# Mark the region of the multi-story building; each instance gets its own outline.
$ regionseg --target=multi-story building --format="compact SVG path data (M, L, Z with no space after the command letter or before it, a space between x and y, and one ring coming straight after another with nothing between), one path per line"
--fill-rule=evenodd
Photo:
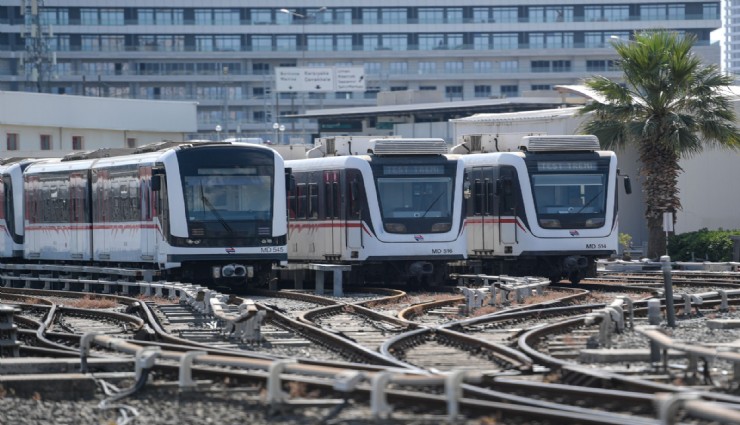
M627 42L635 30L666 28L698 36L697 52L710 62L721 62L720 45L710 43L710 33L720 27L720 1L662 1L645 3L635 0L592 1L566 0L555 4L540 0L499 1L479 0L376 0L369 2L326 0L239 1L215 0L203 3L186 0L171 0L161 4L124 0L0 0L0 89L144 99L190 100L198 101L198 132L215 136L216 127L226 135L271 137L274 123L284 124L286 140L318 133L316 122L288 117L313 109L373 106L380 91L431 91L442 100L472 100L478 98L523 96L531 92L548 92L557 84L574 84L593 74L620 77L613 68L615 57L611 42ZM365 91L276 93L275 67L347 67L364 67Z
M736 79L740 76L740 0L723 0L723 10L722 14L724 23L723 28L724 43L722 52L723 58L723 68L725 72L735 75Z

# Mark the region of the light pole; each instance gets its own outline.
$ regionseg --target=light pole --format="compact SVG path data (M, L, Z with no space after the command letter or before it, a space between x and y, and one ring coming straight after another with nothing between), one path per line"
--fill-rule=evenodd
M276 122L274 122L272 127L275 133L275 144L281 144L282 135L285 130L285 126Z
M222 129L221 125L217 125L215 126L215 130L217 133L217 138L220 143L221 140L221 136L220 136Z

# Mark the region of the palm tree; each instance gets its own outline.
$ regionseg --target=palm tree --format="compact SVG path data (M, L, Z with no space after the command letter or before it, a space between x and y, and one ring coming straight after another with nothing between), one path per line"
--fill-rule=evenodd
M584 106L580 113L592 115L581 127L582 132L596 135L606 149L622 148L629 144L635 145L638 151L646 206L645 216L648 224L648 257L656 258L665 252L666 244L665 234L662 228L664 212L675 212L681 208L676 182L682 170L678 162L680 158L695 155L705 147L721 147L740 150L740 134L735 125L735 112L725 89L734 82L731 76L721 74L716 65L703 65L701 61L691 50L695 42L694 36L659 30L636 33L632 41L611 43L620 57L616 64L624 74L624 83L616 82L602 76L593 76L585 84L603 98Z

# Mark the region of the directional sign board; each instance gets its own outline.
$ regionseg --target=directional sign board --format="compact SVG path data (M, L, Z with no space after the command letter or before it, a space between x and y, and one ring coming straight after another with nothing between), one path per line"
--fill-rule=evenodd
M364 68L360 67L276 67L276 92L320 92L353 91L365 91L365 87Z

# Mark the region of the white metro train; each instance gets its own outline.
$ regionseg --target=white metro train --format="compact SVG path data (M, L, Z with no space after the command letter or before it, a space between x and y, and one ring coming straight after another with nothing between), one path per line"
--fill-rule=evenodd
M463 163L457 155L449 155L446 143L440 139L378 139L353 147L366 154L285 161L296 182L288 198L289 217L288 254L291 263L325 263L351 265L350 282L356 284L371 282L409 282L442 281L447 273L447 262L465 259L466 245L462 236L463 214Z
M0 234L3 263L44 263L51 270L55 265L90 265L150 269L162 278L210 284L242 285L248 280L263 282L270 278L274 264L287 262L286 173L283 160L273 149L255 145L195 142L191 143L165 143L136 150L104 150L70 155L62 159L25 160L11 159L0 162L1 185Z
M613 151L601 151L596 136L539 136L509 137L483 134L464 136L464 142L453 148L452 152L487 152L463 155L466 182L470 189L466 210L465 231L467 242L467 267L471 272L520 276L545 276L556 282L565 277L575 284L585 277L596 276L596 259L613 255L618 247L617 158ZM625 192L631 193L629 179L624 176Z
M490 135L470 135L449 153L442 139L389 139L345 141L343 146L333 139L320 150L329 157L287 161L286 166L292 168L296 184L288 198L289 218L288 252L291 263L321 263L351 265L350 282L441 282L452 269L468 273L504 274L522 276L545 276L556 282L565 277L575 283L588 276L594 276L596 259L614 254L617 248L617 159L613 152L601 151L595 136L542 136L503 138ZM625 188L629 193L629 180L625 178Z

